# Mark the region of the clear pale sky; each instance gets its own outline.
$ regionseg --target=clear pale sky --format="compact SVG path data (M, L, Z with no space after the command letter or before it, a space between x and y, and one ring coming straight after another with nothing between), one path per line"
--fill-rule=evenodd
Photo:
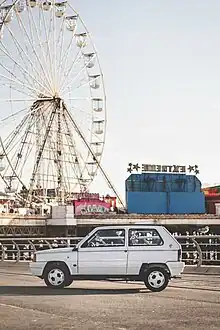
M113 0L109 1L97 0L75 1L75 8L79 11L94 39L99 55L104 74L107 99L108 123L103 165L120 193L124 198L124 182L127 176L126 168L129 161L136 162L163 164L198 164L200 169L199 179L204 183L220 183L219 133L220 111L220 0L186 0L182 1L172 0ZM94 185L94 190L108 191L101 177Z

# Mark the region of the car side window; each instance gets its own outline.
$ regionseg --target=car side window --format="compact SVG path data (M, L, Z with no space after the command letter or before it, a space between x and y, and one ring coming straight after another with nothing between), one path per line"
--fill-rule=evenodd
M164 243L161 237L156 229L140 229L132 228L134 229L129 229L129 246L160 246L164 244Z
M96 231L93 236L89 238L85 241L81 247L81 248L90 247L95 247L93 248L100 247L108 247L125 246L125 230L123 229L106 229L104 230L100 230Z

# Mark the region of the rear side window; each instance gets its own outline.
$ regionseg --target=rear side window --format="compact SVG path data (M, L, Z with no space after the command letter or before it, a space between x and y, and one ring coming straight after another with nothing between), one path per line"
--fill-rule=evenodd
M164 243L161 237L156 229L145 229L137 228L139 229L134 228L133 229L129 229L129 246L160 246L164 244Z

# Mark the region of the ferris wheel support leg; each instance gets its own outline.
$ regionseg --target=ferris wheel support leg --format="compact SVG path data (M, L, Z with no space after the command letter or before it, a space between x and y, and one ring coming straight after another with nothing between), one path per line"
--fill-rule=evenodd
M55 102L54 107L54 108L50 115L47 128L45 132L41 147L39 149L37 155L36 161L32 174L30 181L30 185L28 201L30 203L32 199L32 195L37 172L40 161L41 160L45 145L49 134L51 129L52 125L57 109L57 105Z
M109 186L112 190L113 191L124 210L126 210L126 208L121 198L113 184L109 178L105 171L101 165L92 149L81 131L78 126L76 122L72 117L72 116L65 105L63 103L63 106L65 109L69 117L69 118L73 124L75 129L77 133L80 137L88 149L101 172Z
M57 170L58 188L58 202L64 205L64 184L63 180L62 161L62 143L61 124L61 114L63 110L62 107L62 103L60 99L59 106L57 113L57 153L56 151L57 157Z
M70 128L68 124L68 122L64 111L63 113L62 113L65 126L66 129L68 133L67 136L69 143L70 147L72 148L73 154L75 158L79 159L78 151L77 150L75 145L73 136L72 136ZM80 177L82 177L82 171L80 167L79 162L76 163L77 170L74 166L73 169L79 183L80 185Z

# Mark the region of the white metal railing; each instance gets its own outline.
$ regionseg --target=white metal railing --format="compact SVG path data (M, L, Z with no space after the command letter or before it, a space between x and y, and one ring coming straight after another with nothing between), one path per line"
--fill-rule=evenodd
M35 251L43 250L48 249L53 249L61 247L74 247L83 237L59 237L53 238L49 237L47 238L39 237L37 238L0 238L0 261L9 261L16 262L27 261L31 261L33 257ZM181 245L183 252L182 256L183 260L188 265L194 265L198 266L205 265L211 265L220 266L220 235L200 235L198 236L175 236Z

